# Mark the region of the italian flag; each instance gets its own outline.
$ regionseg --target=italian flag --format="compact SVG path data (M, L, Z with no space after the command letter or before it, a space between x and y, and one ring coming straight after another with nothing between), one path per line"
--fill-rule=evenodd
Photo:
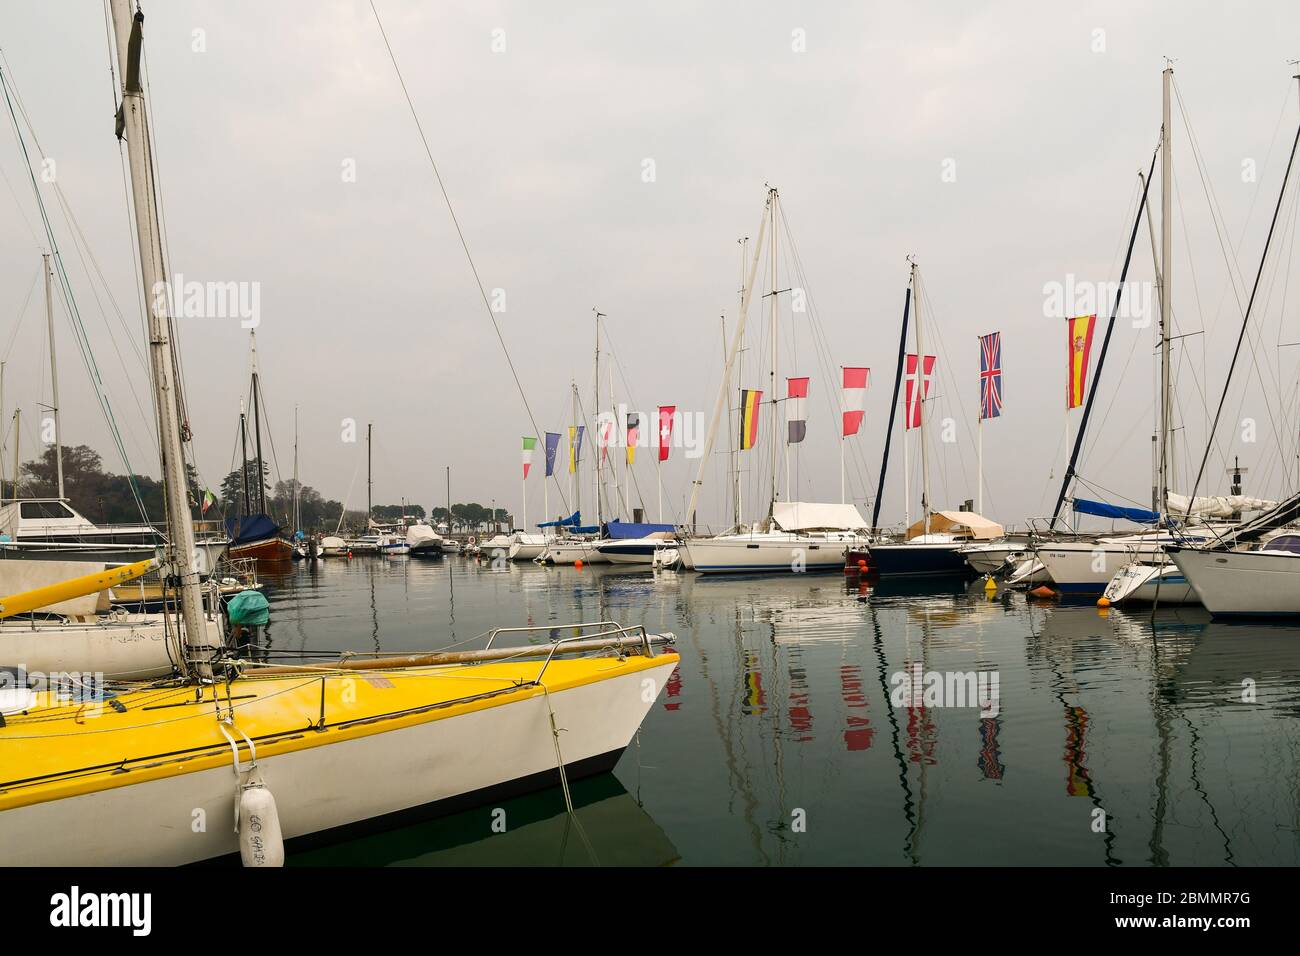
M522 455L523 477L525 480L528 475L532 461L532 456L538 440L534 437L522 437Z

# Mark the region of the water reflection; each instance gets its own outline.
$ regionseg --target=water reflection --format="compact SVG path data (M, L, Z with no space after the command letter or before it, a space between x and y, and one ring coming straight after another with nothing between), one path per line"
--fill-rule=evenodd
M631 802L687 864L1098 865L1293 864L1300 860L1300 816L1294 781L1300 772L1300 627L1220 624L1195 608L1106 614L1085 605L1040 605L964 582L861 585L829 575L789 578L712 579L633 567L547 568L452 559L431 563L370 558L319 564L268 584L273 620L266 636L271 654L322 655L346 648L392 652L471 644L492 627L610 619L676 633L683 660L615 774ZM998 675L998 710L891 699L901 678L919 664L922 673ZM399 854L380 836L351 846L349 861L444 862L445 829L406 830ZM483 835L474 816L471 838L454 845L468 862L498 860L504 835ZM559 830L535 848L513 850L528 861L554 860ZM640 843L627 822L629 850Z

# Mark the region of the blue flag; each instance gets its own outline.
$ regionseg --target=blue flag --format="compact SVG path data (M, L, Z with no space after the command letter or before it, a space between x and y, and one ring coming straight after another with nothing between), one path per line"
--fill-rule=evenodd
M547 432L545 435L545 477L549 477L553 475L556 457L561 436L559 433L553 433Z

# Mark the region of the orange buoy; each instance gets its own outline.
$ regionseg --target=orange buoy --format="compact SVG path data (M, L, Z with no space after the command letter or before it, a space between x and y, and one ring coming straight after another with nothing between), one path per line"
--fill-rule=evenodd
M1028 591L1028 596L1040 599L1054 599L1059 598L1059 593L1050 587L1043 585Z
M1111 603L1109 599L1103 596L1097 600L1097 607L1104 609L1109 608Z
M580 559L576 559L574 565L576 569L582 569L585 563Z
M867 563L866 559L859 559L857 563L858 568L864 572L867 568Z

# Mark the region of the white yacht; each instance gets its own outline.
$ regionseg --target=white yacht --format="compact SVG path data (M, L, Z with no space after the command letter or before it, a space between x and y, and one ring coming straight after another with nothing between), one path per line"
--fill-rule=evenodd
M429 525L417 523L409 526L406 530L406 541L411 555L425 557L441 557L443 553L443 539Z
M684 538L677 546L685 566L701 573L799 573L844 568L846 550L865 540L867 523L854 505L799 502L775 502L766 528L702 538Z

